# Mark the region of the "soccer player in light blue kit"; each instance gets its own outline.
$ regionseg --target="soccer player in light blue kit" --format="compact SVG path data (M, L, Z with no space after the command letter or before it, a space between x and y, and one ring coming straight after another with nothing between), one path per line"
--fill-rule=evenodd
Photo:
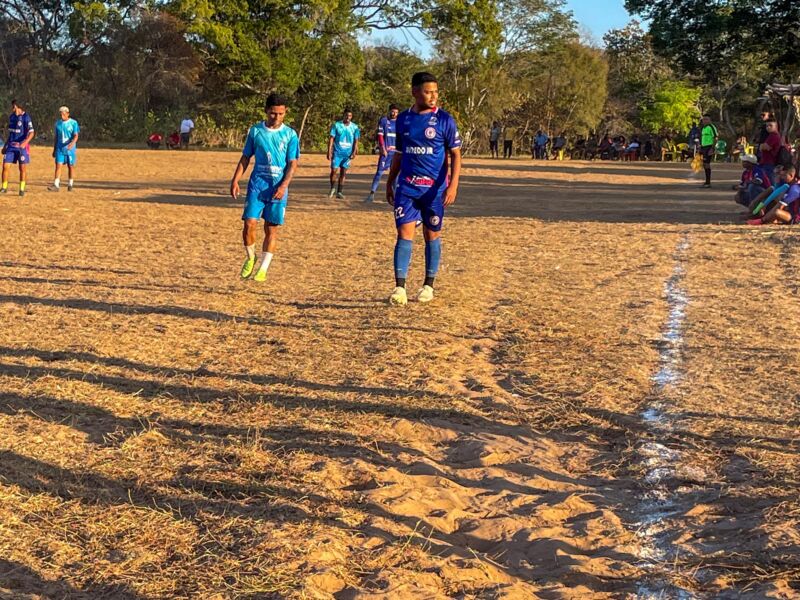
M7 194L10 165L14 163L18 164L20 173L19 196L25 196L27 173L27 166L30 162L29 145L35 134L34 128L31 117L26 113L23 104L15 100L11 100L12 111L10 115L6 141L2 149L3 162L2 171L2 183L0 187L0 193Z
M398 115L396 130L397 147L388 178L386 191L387 201L394 209L397 238L394 253L395 288L390 297L390 303L394 305L407 305L406 280L411 258L416 222L422 219L425 242L426 275L424 284L417 295L418 302L430 302L434 296L433 286L441 258L441 230L445 207L454 203L457 196L461 164L461 141L454 118L448 113L438 107L438 83L434 76L424 71L413 74L411 82L414 106Z
M370 203L374 200L374 196L379 186L382 176L391 166L395 151L396 145L396 120L399 113L398 105L392 104L389 107L388 115L381 117L378 125L377 136L377 140L380 154L376 170L371 187L370 193L364 201Z
M327 158L331 162L329 199L335 196L340 199L344 199L343 187L347 171L350 167L351 161L358 153L358 143L360 136L360 127L352 121L353 114L350 109L344 109L342 120L334 123L331 128L328 147ZM338 170L338 186L335 180Z
M71 118L69 108L63 105L59 110L60 118L55 124L53 156L55 160L54 184L47 189L54 192L60 192L60 180L62 165L66 164L68 171L68 184L67 188L69 192L73 191L75 167L76 163L76 145L78 140L80 129L77 121Z
M288 187L297 168L299 157L299 140L295 130L284 124L288 103L284 96L274 93L266 99L265 108L267 119L252 126L248 133L241 157L230 184L230 194L236 200L239 195L239 180L248 168L251 158L255 155L255 165L248 184L243 216L243 240L247 256L241 270L241 278L248 279L255 269L255 251L256 233L259 219L263 218L265 235L262 250L260 266L253 279L260 282L264 281L277 246L278 228L284 224L285 212L288 199Z

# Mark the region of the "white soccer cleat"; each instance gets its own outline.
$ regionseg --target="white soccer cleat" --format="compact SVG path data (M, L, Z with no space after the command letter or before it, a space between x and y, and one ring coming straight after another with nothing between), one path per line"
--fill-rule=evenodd
M408 300L407 296L406 289L398 286L394 290L390 297L389 301L391 305L403 306L407 304Z
M434 289L428 285L424 285L419 291L417 295L417 301L423 303L431 302L434 298Z

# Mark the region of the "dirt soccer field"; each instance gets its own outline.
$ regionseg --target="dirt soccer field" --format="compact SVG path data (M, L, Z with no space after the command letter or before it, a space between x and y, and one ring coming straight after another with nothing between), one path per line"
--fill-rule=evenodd
M467 160L459 201L446 217L443 266L433 304L391 308L393 223L386 203L362 204L373 170L371 157L358 158L345 201L328 200L325 159L304 156L292 194L281 244L265 284L239 281L241 206L225 195L237 153L80 150L77 191L47 194L51 160L37 147L27 198L0 197L0 599L261 599L800 598L800 230L734 225L730 185L739 174L735 166L717 166L711 192L688 178L688 165ZM423 244L418 238L410 278L411 292L422 282Z

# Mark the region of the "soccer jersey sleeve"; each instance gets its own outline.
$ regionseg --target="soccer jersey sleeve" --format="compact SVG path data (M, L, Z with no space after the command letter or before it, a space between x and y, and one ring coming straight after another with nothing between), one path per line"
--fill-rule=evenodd
M779 203L783 206L786 207L796 202L800 199L800 185L796 184L790 186L789 190Z
M354 124L354 140L356 140L360 139L360 130L359 126Z
M446 149L456 149L461 147L462 143L455 120L451 115L446 122L444 132L444 140Z
M80 129L79 125L77 121L74 121L72 122L73 126L73 130L72 134L73 136L80 133Z
M26 137L30 132L34 131L34 126L31 118L26 112L23 116L23 127L24 131L23 132Z
M248 132L248 134L242 152L243 155L250 158L254 155L255 151L255 146L254 131L252 126Z
M330 137L337 138L337 130L336 123L335 123L331 126L330 133Z
M288 142L287 147L287 163L290 161L299 159L299 139L296 133L294 131L291 137Z

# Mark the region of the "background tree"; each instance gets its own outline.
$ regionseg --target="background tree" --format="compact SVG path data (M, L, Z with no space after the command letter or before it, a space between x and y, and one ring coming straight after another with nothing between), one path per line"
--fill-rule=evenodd
M640 119L643 126L652 132L684 132L689 130L693 123L697 122L701 114L698 104L701 93L700 89L675 81L667 81L655 90L651 99L644 101L641 107Z

